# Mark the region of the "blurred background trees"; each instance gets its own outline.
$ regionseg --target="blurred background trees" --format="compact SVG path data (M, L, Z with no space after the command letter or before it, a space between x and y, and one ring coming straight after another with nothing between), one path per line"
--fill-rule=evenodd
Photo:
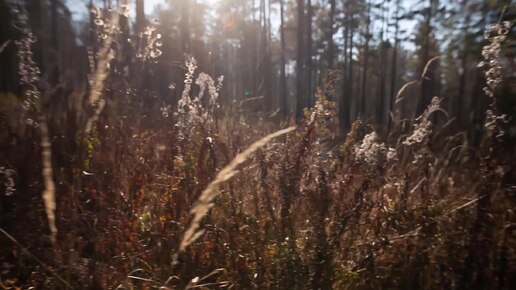
M483 31L488 24L498 21L504 1L455 0L451 1L427 0L416 1L396 0L385 1L367 0L187 0L82 1L36 0L24 2L28 11L31 25L38 40L35 53L47 84L54 88L59 82L69 84L73 79L73 87L84 81L87 70L86 51L97 45L87 13L88 5L96 5L103 9L111 9L120 4L129 4L132 10L127 27L134 40L130 46L138 42L138 34L155 19L160 23L156 27L163 37L163 53L146 72L154 77L144 80L152 90L172 104L177 100L177 93L170 98L169 84L180 84L182 73L181 65L186 54L191 54L197 58L201 70L227 77L222 100L229 103L246 99L254 99L247 104L266 116L279 115L299 118L304 108L313 105L316 87L326 80L329 71L338 70L341 76L339 88L333 97L339 105L339 117L342 129L348 130L353 119L369 120L386 129L393 124L391 115L399 119L408 118L419 115L435 95L445 97L445 109L454 120L450 128L456 131L469 128L480 122L485 104L481 91L483 79L477 68L483 41ZM16 81L13 77L14 62L5 52L0 58L2 65L1 89L5 92L16 90ZM0 35L2 43L15 37L9 23L9 12L3 7L3 31ZM420 80L405 91L403 101L396 103L396 93L406 82ZM506 59L506 71L514 71L514 52L507 52ZM514 7L510 5L504 20L514 19ZM514 93L514 84L508 84L511 88L506 93ZM428 61L436 56L440 57L427 66ZM7 51L14 49L12 45L5 47ZM426 67L425 77L420 77Z

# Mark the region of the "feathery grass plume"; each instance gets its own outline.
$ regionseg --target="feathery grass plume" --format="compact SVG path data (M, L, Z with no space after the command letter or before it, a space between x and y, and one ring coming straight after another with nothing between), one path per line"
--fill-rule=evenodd
M185 81L184 79L185 86L183 90L181 98L178 102L177 111L175 115L179 117L179 120L177 126L181 128L186 128L186 124L189 120L188 116L192 113L198 109L192 103L190 96L191 87L193 82L193 76L197 67L196 59L192 56L188 56L185 62L186 68L187 66L187 71L185 75Z
M397 159L397 154L395 149L386 146L385 143L379 141L379 137L375 131L372 132L366 135L360 145L355 145L355 154L358 160L361 160L371 166L375 166L383 163L386 161L391 161Z
M197 101L202 103L202 100L207 87L208 91L208 96L209 98L207 102L207 106L204 112L205 115L211 115L215 109L219 107L218 100L219 95L219 91L221 88L223 79L223 75L218 78L218 84L216 85L212 77L205 73L200 73L195 82L199 86L200 90L198 97L196 99Z
M218 81L217 85L207 73L200 73L194 83L199 86L200 90L198 95L193 97L190 96L195 72L197 65L196 61L193 56L188 56L185 62L187 69L184 82L185 86L183 90L181 99L178 101L177 110L175 115L178 121L175 125L178 129L178 140L186 140L187 138L195 133L196 126L203 123L204 125L213 123L213 114L215 109L218 108L218 101L219 91L222 85L223 77L218 77ZM208 90L208 100L203 100L206 89Z
M15 17L16 25L19 28L22 35L20 40L15 42L18 48L19 68L20 82L23 87L26 98L24 102L24 108L26 112L36 113L38 119L37 123L28 118L29 123L39 128L41 141L42 175L44 185L44 189L42 193L49 227L51 232L51 240L54 244L56 240L57 230L55 219L55 210L56 206L55 195L55 184L53 179L52 158L51 144L48 129L47 121L42 108L41 92L38 87L40 80L40 71L33 58L31 47L35 40L32 34L28 30L27 14L21 6L11 3Z
M91 89L89 99L90 105L94 108L94 112L88 119L85 128L85 133L88 134L92 131L94 123L97 121L105 106L106 102L101 96L104 86L105 79L107 78L110 61L115 57L114 52L111 47L113 36L116 30L116 26L118 23L119 13L117 12L112 13L110 21L104 22L100 16L100 10L94 6L90 12L94 14L95 18L94 22L96 26L101 26L102 28L100 38L103 41L102 46L97 56L98 61L96 69L94 73L89 79ZM120 13L124 13L125 9L120 9Z
M482 50L483 61L479 63L480 67L486 66L486 85L483 89L485 94L491 102L487 109L484 123L485 133L485 143L481 145L481 157L479 169L480 174L480 186L477 192L476 205L476 216L469 232L469 239L468 252L464 261L464 266L461 272L461 284L459 289L470 289L482 284L490 274L486 269L491 268L497 259L490 255L490 250L499 246L494 242L497 233L493 217L499 209L500 204L507 204L510 209L511 204L508 199L502 203L496 202L495 198L499 192L507 191L502 181L506 173L501 164L500 143L504 133L502 125L508 118L504 115L499 115L495 96L495 92L503 78L500 62L501 45L507 38L511 26L510 22L506 21L491 25L485 32L484 36L489 43ZM507 263L507 253L501 254L506 260L500 263ZM503 15L507 6L505 6L501 14ZM503 225L505 229L509 225Z
M204 230L199 230L200 223L203 217L207 215L210 209L213 205L213 201L218 194L217 189L220 184L228 180L238 172L237 167L247 160L248 157L257 150L264 146L273 139L293 131L297 128L293 126L268 135L257 141L250 146L245 150L237 155L232 161L217 174L215 178L203 191L196 204L190 212L193 216L193 218L181 241L179 251L184 251L187 247L198 239L204 232Z
M188 109L188 107L190 104L190 100L191 100L189 95L191 90L191 86L193 81L193 76L197 68L197 64L195 58L192 56L188 56L185 62L186 68L187 66L187 71L185 75L185 79L184 81L185 85L184 89L182 93L182 97L178 104L178 108L183 111Z
M444 112L440 107L441 102L443 98L434 97L431 102L423 113L419 117L415 119L416 123L413 125L414 129L411 135L405 139L402 143L408 146L422 143L428 141L428 138L432 131L432 122L430 116L435 112L440 111Z
M162 35L159 33L157 33L157 26L160 24L158 20L154 20L152 24L145 27L143 32L139 33L140 40L139 47L136 57L142 59L142 61L151 60L149 59L154 59L162 55L161 46L162 48L163 43L161 39Z
M28 114L31 111L38 111L37 105L40 101L41 95L37 85L40 80L39 76L40 72L39 68L33 60L33 54L31 49L32 45L35 41L35 39L32 33L28 31L22 31L22 35L21 39L15 41L18 51L18 73L20 77L19 83L24 87L24 92L25 98L23 104L24 113ZM15 8L15 13L18 17L17 21L22 30L26 28L28 24L26 19L23 16L23 12ZM32 121L28 121L29 124L36 124Z
M359 118L353 122L353 123L350 130L349 131L346 136L345 141L340 147L340 152L344 158L345 157L350 156L354 150L354 147L357 142L358 144L359 132L360 130L363 126L362 122Z
M505 132L500 126L500 122L505 123L509 120L505 114L499 115L496 114L497 109L496 100L494 94L502 79L502 68L500 64L500 59L501 45L506 39L512 25L508 20L501 23L494 24L484 32L484 36L488 43L482 50L482 57L485 59L479 63L477 66L485 68L486 85L483 89L485 94L491 102L488 109L486 111L486 116L484 126L489 137L495 136L494 137L499 138L503 136Z

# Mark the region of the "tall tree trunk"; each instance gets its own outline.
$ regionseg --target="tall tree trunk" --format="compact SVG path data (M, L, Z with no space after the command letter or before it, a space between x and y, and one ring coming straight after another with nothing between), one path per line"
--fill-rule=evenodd
M430 38L432 30L432 22L433 12L435 0L429 0L429 5L428 10L425 21L424 41L423 48L422 57L420 65L420 71L422 74L427 63L430 59ZM426 73L426 77L422 78L421 85L421 96L418 103L415 116L418 116L423 113L426 107L430 101L432 94L432 82L435 81L431 79L433 70L429 69Z
M334 23L336 7L336 1L334 0L330 0L330 6L329 23L328 40L327 38L328 44L328 51L327 56L328 70L329 70L333 69L334 53L334 42L333 37L335 32L334 31Z
M266 66L266 58L267 36L267 31L266 27L267 23L266 15L265 0L260 0L259 13L259 20L260 30L259 35L258 58L258 81L257 96L263 96L261 111L266 111L266 106L265 104L267 101L265 97L266 86L265 82L267 77Z
M265 4L265 0L264 0L263 11L264 18L263 27L263 36L264 41L263 46L263 59L264 65L263 69L264 83L263 91L264 95L265 107L265 111L270 111L275 106L274 101L272 97L273 87L273 81L272 62L270 52L271 35L270 26L270 0L268 0Z
M368 79L367 77L369 61L369 52L370 30L370 12L371 8L370 3L367 3L366 27L365 38L364 55L363 66L362 83L362 87L359 110L358 111L358 115L363 118L365 115L365 106L367 94L367 83Z
M313 44L312 35L312 28L313 8L311 0L307 0L307 18L306 45L307 49L306 56L306 71L307 93L307 105L312 106L314 102L313 93L313 82L312 77L313 79L313 73L312 48Z
M182 49L183 53L190 53L190 41L191 37L190 32L190 2L192 1L181 1L181 18L180 22L181 28L180 27Z
M353 99L354 97L355 99L355 110L356 110L354 118L358 117L358 97L354 92L354 77L353 66L354 68L353 59L353 51L354 43L353 45L354 33L354 19L353 15L350 11L349 28L349 39L348 44L349 48L348 59L348 81L349 89L348 87L350 109L348 110L351 110L351 103Z
M376 106L376 121L378 124L383 126L385 119L385 112L389 109L385 105L385 80L386 76L385 72L386 68L386 45L387 41L384 39L386 32L385 33L386 27L385 6L384 1L381 5L381 22L382 24L380 34L380 47L379 72L378 70L379 78L379 87L378 98Z
M351 58L350 53L348 53L348 46L350 46L349 40L350 30L350 24L349 1L346 0L344 10L344 28L343 32L344 46L343 48L344 58L342 70L342 78L341 95L341 99L339 103L339 120L342 128L345 132L350 128L351 112L351 103L352 93L350 89L352 85L349 79L349 68L350 62L347 60Z
M463 39L462 41L464 46L461 53L461 73L459 83L459 90L458 94L455 114L456 120L456 124L459 129L462 127L462 122L464 118L462 118L462 113L468 114L470 113L467 107L465 107L466 103L466 75L468 71L468 54L467 49L468 43L468 32L471 19L471 15L468 8L468 0L464 0L462 3L462 7L464 7L466 15L463 25L462 32Z
M289 113L288 106L287 84L286 73L286 42L285 38L284 7L284 0L279 0L280 6L280 36L281 40L280 73L280 106L281 112L283 116L287 117Z
M136 32L142 32L145 26L145 17L144 4L144 0L136 0Z
M250 94L245 94L248 96L246 97L252 96L256 96L257 89L258 85L257 75L259 62L257 61L258 57L258 51L256 43L254 39L252 37L253 41L251 45L251 77L252 87L251 85L252 90L251 90ZM256 8L256 0L252 0L252 18L251 33L256 33L255 28L257 19L256 18L256 12L255 14Z
M305 97L305 82L304 73L305 69L304 54L304 49L305 43L304 39L305 21L305 13L304 0L297 0L297 16L298 18L297 23L297 50L296 73L296 78L297 82L296 89L297 96L296 109L296 118L299 119L303 116L303 110L306 106Z
M390 90L389 107L389 112L393 111L394 102L397 77L397 58L399 42L398 36L399 34L399 20L400 0L396 0L395 28L394 43L392 54L391 80ZM393 120L389 116L388 126L389 130L392 128L392 124Z
M49 78L49 82L52 86L56 85L59 79L59 67L60 63L59 56L59 45L58 32L59 18L58 7L59 5L58 0L51 0L51 41L52 55L54 58L54 62L49 68L51 71L48 72Z

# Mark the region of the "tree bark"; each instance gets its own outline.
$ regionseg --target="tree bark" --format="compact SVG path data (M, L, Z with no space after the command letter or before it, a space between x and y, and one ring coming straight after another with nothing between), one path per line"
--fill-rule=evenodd
M305 83L304 72L305 68L304 57L304 47L305 43L304 39L305 21L305 13L304 0L297 0L297 14L298 18L297 23L297 54L296 73L297 82L296 89L297 96L296 111L296 117L299 121L303 114L303 110L306 106L305 97L305 88L304 81Z
M144 0L136 0L136 32L142 32L145 26L145 17L144 4Z
M313 84L312 75L313 71L312 50L313 43L312 36L312 28L313 8L311 0L307 0L307 18L306 45L307 49L306 56L306 77L307 89L306 94L307 102L307 106L312 106L314 103L313 92L312 94L313 89L312 84Z
M397 58L399 42L398 36L399 32L399 18L400 0L396 0L395 28L394 43L392 54L391 80L390 90L389 105L389 112L393 111L394 102L397 76ZM392 127L393 120L389 116L388 127L389 131Z
M385 34L386 22L385 12L384 1L381 5L381 20L382 24L380 34L380 47L379 72L378 70L379 78L379 90L377 103L376 110L376 121L378 124L383 126L385 119L385 112L389 109L385 105L385 96L386 62L386 46L387 42L384 38L386 33Z
M352 84L350 80L350 73L349 68L351 65L351 51L348 52L348 47L351 47L350 36L350 30L351 26L350 24L349 1L346 0L344 10L344 26L343 33L344 45L343 49L344 57L344 61L342 69L342 77L341 96L339 112L339 120L342 128L345 132L350 128L351 112Z
M281 112L283 116L288 117L289 113L288 106L287 83L286 74L286 42L285 38L284 7L284 0L279 0L280 6L280 36L281 40L280 71L280 106Z
M429 5L428 10L425 21L424 41L423 48L423 53L420 65L420 71L422 74L427 63L430 59L430 37L432 29L432 25L433 9L435 0L429 0ZM432 79L431 81L432 70L428 70L425 77L422 78L421 83L421 96L418 103L416 110L416 117L423 113L430 100L432 93Z
M328 59L327 58L328 67L328 71L333 69L334 53L334 44L333 37L335 32L334 29L334 23L336 7L336 1L334 0L330 0L330 6L329 23L328 40L327 38L328 44L328 55L327 53Z
M370 25L370 3L367 3L366 28L365 36L364 57L363 64L362 85L362 89L361 96L359 104L360 104L358 112L358 116L362 119L365 115L365 106L367 94L366 91L368 78L367 78L369 58Z
M181 31L181 35L182 49L183 53L190 53L190 38L191 40L190 31L190 1L181 1Z

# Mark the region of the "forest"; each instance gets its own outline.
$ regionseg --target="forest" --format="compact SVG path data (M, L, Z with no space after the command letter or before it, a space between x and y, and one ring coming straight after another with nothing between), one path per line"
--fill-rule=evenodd
M379 289L383 290L444 289L516 289L516 3L507 0L0 0L0 289Z

